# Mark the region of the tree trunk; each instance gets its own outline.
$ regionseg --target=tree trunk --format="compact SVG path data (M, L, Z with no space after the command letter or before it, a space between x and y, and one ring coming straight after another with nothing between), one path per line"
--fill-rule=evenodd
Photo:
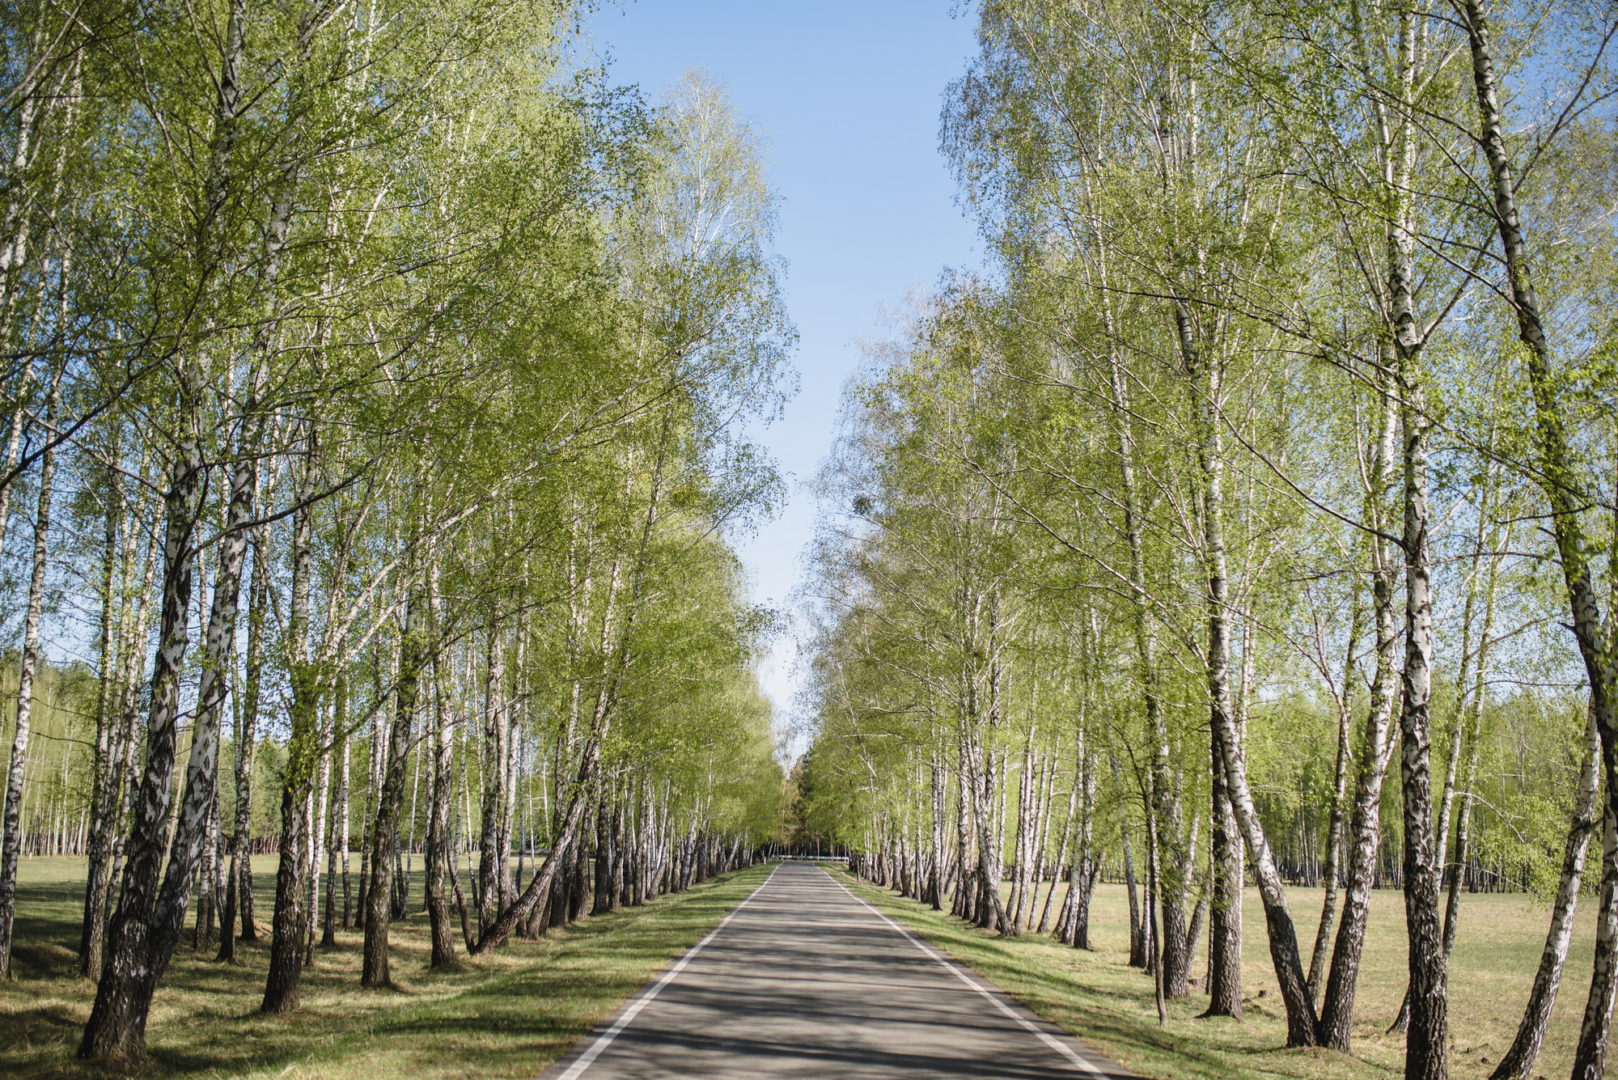
M1374 533L1370 541L1373 560L1373 618L1376 636L1376 659L1356 771L1355 794L1348 835L1348 855L1342 906L1321 1013L1322 1043L1345 1053L1350 1047L1355 996L1369 908L1369 893L1377 878L1381 831L1380 799L1391 748L1389 737L1393 706L1393 657L1398 638L1394 607L1396 564L1390 544ZM1366 517L1380 535L1389 531L1383 496L1392 483L1397 419L1391 390L1381 383L1379 429L1375 445L1371 487L1366 493ZM1392 371L1391 348L1384 352L1384 368Z
M345 871L347 856L347 764L348 750L346 681L339 679L335 688L332 729L331 754L335 756L338 767L332 771L330 805L327 834L327 883L321 942L321 949L329 950L337 947L336 931L338 922L337 901L340 850Z
M133 559L135 529L130 528L120 469L108 469L108 489L105 521L100 648L100 677L98 690L92 788L86 844L87 868L78 965L80 977L98 979L102 962L102 946L110 876L112 846L121 778L118 764L123 754L121 712L118 708L123 651L135 648L129 638L129 595L114 600ZM120 456L116 434L110 455L115 462Z
M220 961L235 961L234 913L240 911L242 941L256 941L251 854L253 768L258 709L262 679L264 625L269 601L270 580L267 530L260 525L252 535L253 568L250 586L245 670L235 736L235 786L234 833L231 843L231 863L225 910L221 923Z
M605 734L605 724L597 724L591 733L581 754L575 779L575 784L550 852L529 884L512 905L498 915L493 923L480 934L477 944L470 952L474 955L483 955L504 941L518 925L532 915L542 899L548 897L573 844L579 841L579 831L589 799L599 757L600 740ZM603 710L603 705L598 705L598 716Z
M1353 760L1351 688L1363 619L1359 589L1355 586L1349 634L1346 644L1342 683L1335 695L1338 715L1337 750L1335 762L1333 795L1327 837L1322 909L1308 971L1307 981L1311 998L1318 1000L1327 962L1333 924L1335 919L1344 844L1345 808L1350 764Z
M194 534L200 511L204 469L198 444L188 440L181 444L165 499L165 541L160 640L152 677L146 758L125 854L122 890L107 932L107 955L92 1011L77 1052L81 1058L110 1062L131 1062L144 1057L144 1031L152 993L169 956L155 918L159 897L159 879L168 845L168 821L180 705L179 687L184 654L189 643L187 622L195 557Z
M506 712L501 697L504 692L504 649L497 630L490 630L487 648L485 691L485 727L483 785L479 847L479 886L478 891L480 932L487 929L497 915L502 895L499 841L499 827L503 816L502 797L505 787L504 769L506 754Z
M301 974L305 960L305 936L307 924L305 872L310 860L309 797L313 789L319 755L319 680L309 660L312 512L306 498L313 488L313 448L297 495L301 505L293 515L291 600L287 625L287 664L292 698L289 711L289 730L280 804L281 828L269 967L260 1011L271 1014L284 1013L298 1008Z
M1564 857L1545 944L1520 1026L1512 1043L1491 1074L1490 1080L1520 1080L1528 1075L1540 1053L1556 997L1573 930L1574 917L1589 841L1595 830L1595 811L1600 778L1600 739L1592 716L1587 725L1585 755L1574 810L1564 848Z
M389 933L394 887L393 877L409 747L419 708L419 678L426 659L424 645L414 619L415 600L407 605L400 649L400 668L395 695L395 711L389 734L385 773L377 801L371 844L370 875L365 904L362 985L371 988L392 987L389 965Z
M1447 1075L1447 1004L1430 773L1431 663L1433 644L1428 498L1428 431L1421 374L1416 368L1417 348L1409 302L1408 254L1396 253L1392 278L1402 399L1400 408L1404 437L1404 550L1406 565L1406 623L1400 723L1404 826L1404 889L1409 951L1409 1026L1406 1044L1405 1080L1443 1080Z
M451 963L455 957L454 935L446 892L446 876L452 869L450 847L450 805L453 780L453 744L448 730L443 687L438 678L438 661L433 660L434 680L433 769L430 788L429 815L425 854L426 872L425 897L430 926L431 946L430 964L434 969Z
M1461 0L1460 6L1467 30L1480 123L1479 144L1489 168L1494 198L1494 213L1502 244L1511 301L1526 356L1535 413L1535 433L1539 458L1538 475L1552 512L1552 525L1569 605L1573 630L1590 685L1593 715L1601 741L1605 789L1603 874L1592 980L1573 1069L1575 1080L1594 1080L1602 1075L1614 1000L1618 993L1618 827L1618 646L1603 621L1590 564L1590 550L1580 516L1583 504L1550 364L1550 347L1533 282L1517 197L1515 174L1506 150L1499 107L1491 36L1480 0Z
M1221 359L1201 356L1184 305L1175 310L1181 353L1198 384L1194 391L1198 431L1198 464L1202 476L1203 542L1207 590L1205 596L1208 636L1206 685L1209 699L1211 740L1224 774L1224 789L1253 864L1265 912L1272 962L1287 1015L1287 1046L1312 1046L1318 1043L1318 1021L1301 962L1295 926L1289 912L1282 882L1249 790L1240 735L1232 709L1229 673L1228 576L1223 528L1223 452L1218 426L1223 387Z
M22 854L21 807L31 731L33 688L39 657L39 627L43 610L55 458L54 449L48 443L41 461L32 554L32 569L24 621L24 638L21 653L14 734L4 795L3 838L0 842L0 979L10 979L18 866ZM60 377L53 376L46 403L45 420L47 427L53 423Z
M1242 1017L1241 973L1242 893L1244 876L1242 838L1236 823L1224 780L1223 761L1219 746L1213 746L1214 762L1211 786L1211 857L1212 895L1210 903L1208 977L1209 1006L1202 1015L1206 1017L1223 1016Z

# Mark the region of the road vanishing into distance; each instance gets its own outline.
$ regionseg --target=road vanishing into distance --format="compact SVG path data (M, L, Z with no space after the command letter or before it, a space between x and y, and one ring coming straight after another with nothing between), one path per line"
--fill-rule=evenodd
M544 1074L542 1080L658 1080L675 1077L732 1080L815 1077L848 1080L920 1080L927 1078L1062 1080L1134 1077L1012 1001L866 903L818 866L784 862L702 940Z

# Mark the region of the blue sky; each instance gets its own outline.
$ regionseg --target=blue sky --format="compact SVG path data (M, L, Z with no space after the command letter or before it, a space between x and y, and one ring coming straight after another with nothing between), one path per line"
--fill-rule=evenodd
M801 337L795 361L802 387L782 419L758 434L787 477L791 498L781 516L738 544L758 601L785 608L802 572L802 555L814 531L815 504L807 487L831 446L842 387L861 362L859 342L888 336L885 312L901 309L908 294L931 286L945 267L976 266L982 255L974 228L954 203L954 185L938 149L939 112L946 83L960 74L973 51L974 13L952 18L952 0L880 0L791 4L760 0L606 0L587 26L597 51L610 56L614 82L639 84L652 99L694 67L727 86L735 109L765 134L770 179L781 200L778 251L788 262L785 296ZM792 635L777 640L759 676L785 724L799 680Z

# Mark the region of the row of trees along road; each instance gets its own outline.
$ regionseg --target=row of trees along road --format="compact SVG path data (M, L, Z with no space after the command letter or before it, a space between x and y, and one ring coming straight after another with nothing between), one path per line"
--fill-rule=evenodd
M1543 958L1516 1040L1493 1074L1503 1080L1531 1070L1559 984L1589 846L1602 819L1596 956L1574 1076L1602 1076L1618 970L1618 654L1613 623L1618 425L1614 207L1618 202L1613 8L1597 4L1224 4L985 0L974 61L946 95L943 143L997 263L993 280L948 279L851 390L841 443L822 480L828 512L818 546L817 734L800 778L811 826L850 845L869 876L1010 936L1034 928L1086 947L1092 887L1102 871L1128 881L1133 961L1152 970L1160 1000L1187 995L1192 959L1207 933L1209 1015L1240 1013L1240 893L1256 884L1291 1045L1349 1048L1370 888L1402 887L1409 938L1406 1077L1431 1080L1447 1075L1446 963L1459 928L1458 890L1485 884L1555 893ZM1325 885L1319 935L1299 940L1287 885Z
M403 851L423 850L434 963L678 887L742 861L779 818L780 775L750 660L768 616L746 606L726 535L767 507L779 487L768 463L735 432L778 408L792 330L784 319L756 139L713 86L693 77L655 107L582 65L569 45L579 15L566 0L132 4L13 4L0 28L0 355L0 529L9 524L8 762L0 884L0 972L9 971L19 857L44 837L89 856L80 965L99 985L79 1055L113 1062L140 1058L157 983L194 914L193 941L231 959L239 937L271 936L264 1011L296 1009L302 967L339 926L364 928L363 984L389 984L389 923L412 909ZM255 912L250 888L253 850L279 852L273 911Z

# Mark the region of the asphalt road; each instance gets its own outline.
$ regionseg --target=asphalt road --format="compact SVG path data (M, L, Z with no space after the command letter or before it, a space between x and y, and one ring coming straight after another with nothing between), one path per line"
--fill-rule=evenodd
M1038 1018L859 899L819 866L786 862L702 940L544 1074L544 1080L648 1080L676 1077L728 1080L816 1077L843 1080L920 1080L926 1078L1061 1080L1133 1077Z

